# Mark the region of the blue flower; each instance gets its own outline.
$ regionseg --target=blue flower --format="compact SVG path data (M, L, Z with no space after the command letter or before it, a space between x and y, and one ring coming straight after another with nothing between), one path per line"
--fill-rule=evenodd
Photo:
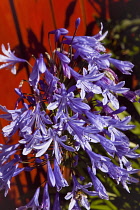
M46 135L47 131L46 130L46 125L48 124L52 124L51 120L49 118L43 110L41 112L41 107L40 103L37 103L34 109L34 110L29 109L29 107L26 103L24 107L25 108L14 110L8 110L5 108L3 108L1 109L9 114L3 115L1 116L5 118L6 119L11 118L12 116L13 120L9 125L5 126L2 130L4 134L5 137L11 137L19 128L20 130L20 136L25 137L24 135L32 134L32 132L35 128L36 130L39 129L42 133L42 134Z
M46 183L44 187L43 197L41 207L40 205L40 209L50 210L50 198L48 190L48 184Z
M29 134L31 134L34 129L36 130L38 129L40 130L42 134L46 135L47 133L46 129L46 125L48 125L52 124L52 123L49 117L44 110L41 110L41 103L38 102L34 108L33 110L28 109L27 111L27 115L24 116L24 120L21 122L23 123L22 127L20 127L22 133Z
M43 142L41 141L37 143L39 144L34 145L34 149L36 149L36 157L40 157L42 155L47 151L51 144L53 139L49 137L51 136L47 135L46 134L44 141ZM48 134L50 132L48 129Z
M90 167L88 167L88 171L92 181L94 187L100 198L104 199L109 200L109 198L105 189L105 188L98 178L95 176Z
M43 182L44 188L41 205L38 200L39 200L40 187L37 188L33 197L27 205L16 208L19 210L30 208L34 210L48 209L59 210L61 209L59 198L66 192L65 200L70 200L68 210L79 210L83 207L88 210L91 208L88 200L88 196L98 196L102 199L109 199L108 195L104 186L97 174L104 173L115 181L122 184L125 189L129 192L128 184L132 182L137 183L137 179L133 178L131 174L139 172L133 168L128 158L136 158L140 157L135 151L138 148L130 149L129 140L127 136L124 132L134 128L134 125L130 124L131 116L128 116L121 119L120 114L128 108L120 105L120 100L119 95L126 97L130 102L139 101L140 90L134 92L124 87L125 82L120 80L116 73L111 68L112 64L124 74L131 74L133 66L131 62L121 61L111 58L111 54L106 53L106 49L101 43L107 34L107 32L103 33L103 26L101 23L101 30L94 36L75 36L80 22L80 17L75 22L75 30L73 36L66 36L68 30L62 28L51 31L48 34L51 56L47 53L46 63L42 54L37 58L33 67L29 64L32 69L29 79L29 85L32 86L32 93L27 93L22 90L24 84L23 80L15 91L19 97L16 102L14 110L9 110L0 104L1 113L0 117L10 122L9 124L2 128L3 136L8 138L7 144L0 144L0 190L4 190L6 196L10 187L10 180L24 170L31 173L33 169L38 168L45 167L46 176ZM8 44L8 51L2 44L2 50L5 55L0 55L0 62L6 62L0 68L11 68L12 73L15 73L15 65L19 62L27 62L26 60L17 58L11 51ZM19 139L16 144L12 144L12 140L18 132ZM54 44L51 45L50 35L54 33ZM64 172L68 168L69 177L65 177ZM53 204L52 192L56 193ZM81 174L83 170L87 173L85 177ZM100 145L105 157L100 153ZM86 183L89 177L92 182ZM55 49L51 48L55 45ZM82 167L80 171L78 167ZM60 35L63 35L61 40Z
M77 29L80 24L80 18L77 18L75 22L75 28Z
M90 207L87 197L86 193L87 194L92 196L96 196L98 194L94 191L90 191L86 189L92 186L92 183L84 184L86 185L81 185L77 180L75 176L73 174L72 178L73 182L73 188L72 192L68 192L66 196L65 197L66 201L67 200L71 199L69 206L69 210L76 209L80 209L79 205L78 204L78 200L80 204L88 210L90 209Z
M37 128L37 130L35 130L35 132L31 134L25 134L23 139L19 140L19 143L24 145L24 148L22 152L23 155L28 155L32 150L36 148L36 144L37 145L42 142L46 141L47 137L48 136L43 135L42 136L40 132Z
M129 90L129 88L125 88L123 87L125 83L124 81L120 82L117 84L115 84L115 82L106 77L103 77L99 82L98 80L97 85L99 85L104 89L102 93L103 98L102 103L103 101L103 105L105 105L109 103L110 102L114 108L119 109L119 103L118 98L116 94L117 93L122 94L126 94Z
M45 75L45 80L47 84L47 88L46 85L41 79L40 84L41 85L43 86L42 90L46 93L47 98L51 97L53 93L57 88L57 84L59 80L60 79L55 76L46 68ZM42 81L42 85L41 83Z
M84 149L86 148L84 147L88 144L88 140L87 140L85 136L84 138L84 128L83 126L85 123L86 122L81 119L80 120L78 119L77 118L78 115L76 113L75 115L70 118L70 117L65 116L64 121L64 125L66 129L74 138L74 141L75 139L77 143ZM79 150L79 146L78 145L76 150Z
M103 127L107 127L109 124L110 117L106 116L102 116L98 114L95 112L91 112L86 110L85 113L87 117L92 125L93 126L97 128L97 129L101 131L105 128Z
M24 103L24 107L20 109L10 110L9 110L4 106L0 105L0 110L3 110L1 111L8 113L6 114L1 114L0 117L1 118L5 119L9 121L10 121L14 120L26 110L27 110L28 106L25 104Z
M111 141L108 139L107 139L103 136L99 134L97 134L97 137L99 137L100 141L101 144L110 156L114 157L115 153L117 150L115 146L115 143Z
M0 62L7 62L4 64L0 65L0 69L5 68L11 69L11 72L14 74L16 74L16 66L14 66L18 63L23 62L27 62L26 60L22 59L16 57L13 52L11 52L10 46L8 42L8 50L6 50L4 45L2 43L2 52L6 55L0 55Z
M69 78L69 80L71 76L70 72L70 68L68 64L70 63L70 59L63 53L57 51L55 52L59 58L61 62L62 68L65 76Z
M71 42L74 49L76 46L77 50L79 46L80 49L81 46L86 49L89 45L91 47L89 48L96 50L96 51L100 51L104 52L106 51L105 47L99 42L102 41L104 39L107 34L107 32L106 32L103 34L102 35L103 26L101 23L101 29L97 35L90 37L92 36L76 36L75 35L74 40L72 36L65 36L66 40L63 41L63 43L71 45ZM78 22L78 19L77 20Z
M30 75L29 80L31 87L32 85L34 89L36 92L38 88L37 87L39 82L40 76L41 73L45 73L46 69L47 69L45 63L43 59L43 55L41 53L39 59L36 59L35 65L33 67L32 73Z
M59 191L63 188L61 187L65 187L69 185L68 184L66 180L67 179L64 179L59 166L57 161L55 158L54 163L54 174L56 182L57 191Z
M59 193L57 192L55 196L54 204L53 205L53 209L51 210L61 210L59 199Z
M50 186L54 187L55 185L55 178L53 170L52 170L50 162L48 158L48 155L45 155L45 157L47 160L47 179Z
M92 92L98 94L102 93L102 92L101 88L97 85L95 85L97 84L92 82L94 82L101 79L104 75L105 74L99 73L97 75L95 70L94 72L94 68L89 74L85 68L83 68L83 76L82 76L76 72L72 69L71 70L71 74L73 75L77 82L76 87L80 89L81 89L80 95L82 99L84 99L86 94L87 93Z
M60 36L62 35L66 35L68 32L68 30L64 28L60 28L49 32L49 34L55 34L55 41L57 42Z
M16 132L19 128L22 123L23 122L21 122L23 118L27 112L28 107L27 104L23 104L26 105L23 108L14 110L9 110L5 107L1 106L0 107L1 110L7 113L8 114L4 114L0 115L0 117L1 117L9 121L13 121L10 124L4 127L3 126L2 132L3 130L3 134L5 137L9 137L9 138L16 133Z
M120 106L119 103L118 99L113 95L115 94L113 94L109 91L108 90L104 90L102 94L104 98L103 97L102 103L103 101L103 105L105 105L109 103L110 102L113 106L114 108L119 109Z
M0 144L0 166L3 164L9 159L11 155L15 154L17 150L16 149L18 148L19 144L10 145L6 145Z
M108 172L108 166L107 168L106 163L111 161L110 158L103 156L92 151L90 147L89 149L87 148L86 147L86 151L91 161L92 167L92 171L94 174L95 176L96 174L96 170L99 169L103 172L106 173Z
M123 131L128 130L135 128L135 126L131 124L127 124L131 121L131 116L126 116L128 117L124 117L122 120L110 119L109 124L109 125L119 129L121 130L125 130Z
M132 69L134 66L131 62L127 61L121 61L113 58L109 58L109 61L119 70L124 74L130 75L132 71Z
M39 202L38 200L39 196L40 190L39 186L36 190L36 191L32 199L31 199L27 205L19 207L20 208L16 208L16 210L24 210L30 208L32 208L32 210L38 210L39 208Z
M140 154L138 154L135 152L134 152L139 146L138 145L134 148L129 150L127 154L126 155L127 157L132 158L139 158L140 156Z
M54 99L55 101L50 103L47 107L48 110L53 110L57 108L58 108L56 116L57 116L58 119L63 113L68 113L68 107L72 108L70 109L72 110L76 113L79 112L77 113L82 113L85 111L83 110L88 110L90 109L89 105L83 102L82 101L80 98L76 98L74 97L74 93L72 92L68 92L68 94L65 87L62 83L62 87L59 91L59 94L54 94Z
M5 196L7 195L8 191L10 188L10 181L12 177L18 175L22 170L23 172L24 168L18 168L18 164L17 161L18 163L20 159L18 155L14 155L16 156L10 161L2 165L1 164L0 171L0 190L4 189L5 191Z
M124 188L129 192L130 192L128 187L127 184L132 182L137 183L138 181L137 179L130 177L130 175L139 171L140 170L136 170L132 169L128 170L124 168L122 168L113 164L112 162L107 162L105 163L108 169L108 174L111 178L116 180L118 185L120 181L121 182Z
M50 127L50 129L48 129L48 132L47 136L44 136L44 140L41 142L38 141L38 144L37 144L33 147L37 150L36 157L40 157L42 155L47 151L51 144L52 142L53 144L53 148L52 152L55 156L55 159L56 157L58 163L60 164L63 158L62 157L63 152L62 148L65 148L63 149L73 152L76 150L74 148L63 143L64 142L66 141L66 136L59 136L55 129L53 131Z
M108 89L113 92L116 93L120 93L121 94L129 91L129 88L124 88L123 86L125 85L125 81L122 81L116 84L115 85L112 80L112 83L113 84L108 85Z

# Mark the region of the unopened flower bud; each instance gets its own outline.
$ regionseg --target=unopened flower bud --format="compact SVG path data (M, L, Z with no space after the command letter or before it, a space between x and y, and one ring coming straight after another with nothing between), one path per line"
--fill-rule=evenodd
M76 29L77 29L80 23L80 19L81 21L80 17L76 19L75 24Z

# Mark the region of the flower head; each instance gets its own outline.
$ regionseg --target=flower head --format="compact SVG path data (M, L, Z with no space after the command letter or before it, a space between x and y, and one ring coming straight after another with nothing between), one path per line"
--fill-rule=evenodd
M19 98L16 103L14 110L9 110L0 104L0 111L4 112L0 116L9 123L2 128L3 136L9 140L4 144L0 144L0 190L5 190L5 197L10 189L11 179L23 171L30 173L36 168L40 171L46 174L43 180L38 187L32 199L24 206L17 208L19 210L31 208L34 210L48 209L59 210L64 207L64 198L70 200L68 210L79 210L83 207L88 210L90 209L90 204L88 200L88 196L98 196L102 199L110 199L103 183L104 181L104 175L101 181L98 175L101 173L106 175L111 179L115 180L117 184L121 183L125 189L129 192L128 184L132 182L136 183L137 179L133 178L131 174L139 172L133 168L129 158L139 158L140 155L135 152L137 147L131 149L127 132L135 127L130 123L131 116L122 117L128 106L121 105L120 96L125 97L130 101L139 101L140 90L134 92L125 87L125 82L121 81L119 77L112 68L112 63L122 74L129 74L132 72L133 64L127 61L120 61L111 57L111 54L107 53L105 47L101 42L107 34L107 32L103 33L103 24L98 34L91 36L75 36L80 22L80 17L75 22L75 30L73 36L67 36L68 30L63 28L49 31L48 38L51 54L46 53L47 57L46 62L41 54L36 60L31 70L28 83L32 91L28 93L22 90L22 82L15 90ZM15 73L15 65L19 62L27 62L26 60L17 58L11 51L8 44L8 51L2 44L2 50L5 55L0 55L0 62L6 62L0 68L11 68L12 73ZM52 46L50 36L54 33L54 43ZM13 140L17 133L19 138L13 145ZM55 49L51 48L55 45Z

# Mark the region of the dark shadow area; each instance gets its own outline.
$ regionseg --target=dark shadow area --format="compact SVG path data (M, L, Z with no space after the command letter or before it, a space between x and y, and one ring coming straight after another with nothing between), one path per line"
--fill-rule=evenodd
M92 34L92 31L96 24L96 23L97 22L93 21L89 23L86 28L86 32L85 35L88 36Z
M72 15L74 12L74 10L76 6L77 0L74 0L70 2L67 8L65 13L65 17L64 28L68 28L70 23L70 19Z
M8 194L5 198L4 195L4 191L0 191L0 209L3 210L15 210L15 204L13 200L11 199L9 195Z
M46 51L47 53L47 51L44 45L43 44L44 33L43 24L42 25L42 26L40 34L40 42L37 38L35 34L31 29L27 29L27 34L29 46L29 48L27 48L27 52L30 56L34 55L37 59L40 53L45 54Z

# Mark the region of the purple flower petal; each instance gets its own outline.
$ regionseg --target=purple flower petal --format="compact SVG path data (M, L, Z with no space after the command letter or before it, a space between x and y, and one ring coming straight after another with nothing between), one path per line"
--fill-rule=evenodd
M41 207L41 209L50 210L50 199L48 189L48 185L46 182L44 189L42 202Z

